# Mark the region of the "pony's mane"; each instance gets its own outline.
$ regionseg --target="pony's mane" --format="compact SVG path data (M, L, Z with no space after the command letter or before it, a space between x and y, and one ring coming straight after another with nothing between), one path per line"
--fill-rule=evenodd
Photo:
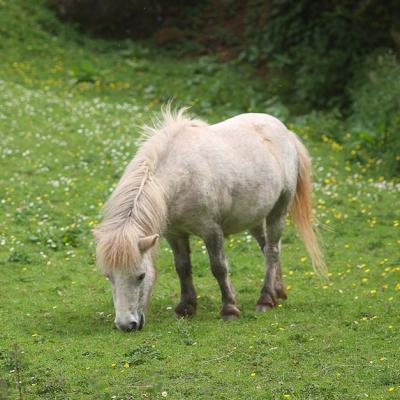
M173 137L187 127L208 126L204 122L185 116L186 107L176 111L172 111L170 105L163 109L160 117L153 121L153 126L143 126L142 143L134 158L129 164L114 191L106 203L103 210L104 220L93 230L97 241L97 260L100 267L105 271L116 268L134 268L138 265L141 255L138 245L139 238L155 234L160 234L163 230L166 222L167 212L165 193L162 183L154 175L160 161L168 150L168 144Z

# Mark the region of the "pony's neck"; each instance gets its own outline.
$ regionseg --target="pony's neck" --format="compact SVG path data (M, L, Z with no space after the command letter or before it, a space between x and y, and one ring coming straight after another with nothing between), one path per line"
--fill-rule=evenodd
M164 189L158 180L155 175L155 170L144 161L139 167L132 171L132 175L133 181L137 181L137 183L132 191L132 202L128 210L127 217L136 227L140 236L146 236L154 234L161 234L164 229L166 221L166 202ZM140 182L138 177L141 177Z
M162 159L167 155L169 142L180 132L190 126L207 126L203 121L193 120L184 116L185 108L174 113L167 107L163 112L161 120L153 127L144 127L144 134L147 139L141 146L135 157L127 167L121 179L106 205L106 212L107 218L116 229L127 224L136 229L140 235L161 234L165 228L167 216L167 194L164 186L166 182L157 179L157 169Z

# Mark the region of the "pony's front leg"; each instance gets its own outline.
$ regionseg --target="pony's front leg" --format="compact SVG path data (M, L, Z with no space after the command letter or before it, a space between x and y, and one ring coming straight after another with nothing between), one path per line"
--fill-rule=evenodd
M222 300L222 308L220 313L222 318L228 320L239 318L240 312L236 305L235 294L228 275L228 264L224 249L224 237L221 229L218 227L211 233L204 238L210 261L211 269L214 276L217 280L220 287Z
M180 235L174 235L166 236L173 252L176 271L180 280L181 296L179 304L176 306L175 311L178 317L191 316L195 314L197 305L196 300L196 294L192 279L192 268L190 258L190 250L189 237L185 233Z

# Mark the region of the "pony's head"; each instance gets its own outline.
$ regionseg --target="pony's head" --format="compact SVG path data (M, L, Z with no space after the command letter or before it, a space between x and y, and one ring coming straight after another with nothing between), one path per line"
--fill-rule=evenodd
M159 238L158 234L153 235L141 238L137 238L132 232L119 232L120 234L103 235L95 233L97 244L97 258L103 273L111 283L112 289L113 300L115 311L115 324L120 330L129 332L139 330L143 328L145 321L145 314L151 291L155 281L154 254L154 247Z
M116 315L115 322L118 328L125 331L131 331L143 328L145 318L144 314L155 278L154 262L155 249L159 236L165 227L167 210L165 191L163 185L155 175L157 164L166 148L170 136L184 127L184 119L181 110L175 117L168 108L163 115L163 120L154 127L145 128L144 135L147 139L141 146L134 158L129 164L112 194L106 203L103 210L103 221L93 230L97 243L97 263L111 282L113 290L113 297Z

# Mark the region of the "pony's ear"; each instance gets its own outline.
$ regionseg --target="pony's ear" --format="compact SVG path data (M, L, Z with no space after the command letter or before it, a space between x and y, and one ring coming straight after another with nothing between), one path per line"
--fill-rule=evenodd
M154 234L140 239L139 242L139 249L142 253L148 250L155 245L160 236L158 234Z

